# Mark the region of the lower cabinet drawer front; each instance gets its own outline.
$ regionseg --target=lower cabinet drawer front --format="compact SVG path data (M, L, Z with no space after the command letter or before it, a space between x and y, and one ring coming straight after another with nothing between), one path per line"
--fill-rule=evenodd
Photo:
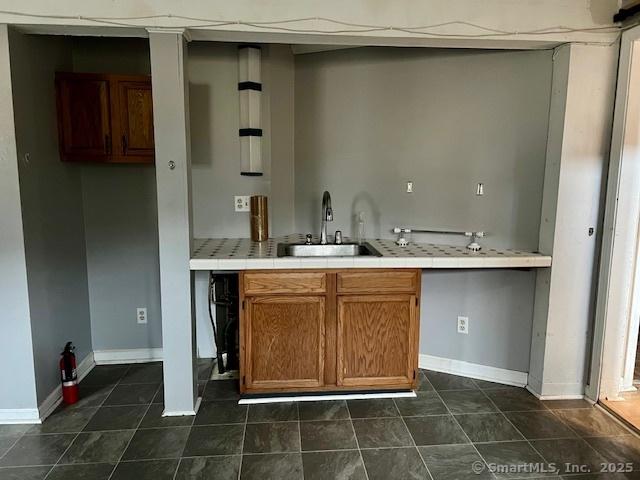
M243 283L245 295L295 294L302 293L326 293L326 274L321 272L276 272L272 273L252 272L243 274Z
M394 271L345 272L337 273L337 290L338 294L353 293L365 294L372 293L412 293L416 292L419 284L418 280L419 270L393 270Z

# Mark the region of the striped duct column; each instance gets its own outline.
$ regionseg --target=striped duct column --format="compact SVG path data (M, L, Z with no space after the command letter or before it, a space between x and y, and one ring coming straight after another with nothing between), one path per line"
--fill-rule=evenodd
M261 50L259 46L251 45L240 45L239 50L239 78L240 126L239 130L240 140L241 175L254 176L259 176L263 175L262 156L261 99L262 88L261 77Z

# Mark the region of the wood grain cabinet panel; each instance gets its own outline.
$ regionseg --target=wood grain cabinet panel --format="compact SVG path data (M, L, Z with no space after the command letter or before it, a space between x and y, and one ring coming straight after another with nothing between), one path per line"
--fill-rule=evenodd
M419 317L420 270L355 269L351 270L322 270L250 271L240 273L240 294L243 307L240 315L241 389L242 393L268 393L305 391L409 389L416 387ZM385 294L385 288L394 292Z
M59 134L60 151L64 158L71 161L77 161L86 158L92 158L96 161L107 161L112 152L110 93L108 80L98 77L92 77L80 79L72 77L61 77L56 81L58 112Z
M321 296L300 296L294 297L280 296L274 297L268 296L251 298L245 304L246 314L244 318L244 345L247 362L244 371L246 390L259 389L280 389L306 387L320 387L323 383L324 373L325 339L324 335L325 317L325 298Z
M337 339L337 371L338 385L351 386L386 386L411 387L414 383L417 349L417 340L416 313L417 303L415 295L372 295L352 296L338 296Z
M419 271L415 270L381 270L377 271L368 271L364 272L356 271L339 272L337 275L337 290L339 294L351 293L356 294L395 293L411 293L415 292L419 282Z
M120 138L121 156L128 158L139 158L142 163L145 158L153 159L154 151L153 110L151 84L147 81L131 81L123 80L117 82L117 86L119 101Z
M58 72L56 78L59 142L59 149L62 161L121 163L154 163L154 144L152 93L150 77L84 73L72 73Z
M272 294L321 293L326 293L326 274L319 272L302 272L286 272L274 274L270 272L264 273L246 273L244 276L244 291L246 295Z

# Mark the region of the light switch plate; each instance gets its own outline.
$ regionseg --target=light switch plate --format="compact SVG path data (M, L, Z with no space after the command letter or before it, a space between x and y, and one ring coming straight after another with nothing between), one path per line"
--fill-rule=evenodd
M237 212L247 212L250 210L249 203L249 196L235 196L234 198L235 210Z

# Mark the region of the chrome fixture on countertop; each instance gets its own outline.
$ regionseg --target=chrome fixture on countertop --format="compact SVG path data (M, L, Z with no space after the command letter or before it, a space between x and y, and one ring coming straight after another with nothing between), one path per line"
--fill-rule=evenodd
M463 235L472 239L466 247L468 249L475 252L480 251L482 247L477 240L480 238L484 238L487 234L483 231L472 232L468 231L444 231L438 230L416 229L401 227L393 227L393 233L399 234L398 238L395 243L400 246L406 246L409 244L404 234L411 233L425 233L451 235Z
M331 204L331 197L329 191L324 191L322 201L322 218L320 240L320 245L327 245L327 222L333 221L333 214Z

